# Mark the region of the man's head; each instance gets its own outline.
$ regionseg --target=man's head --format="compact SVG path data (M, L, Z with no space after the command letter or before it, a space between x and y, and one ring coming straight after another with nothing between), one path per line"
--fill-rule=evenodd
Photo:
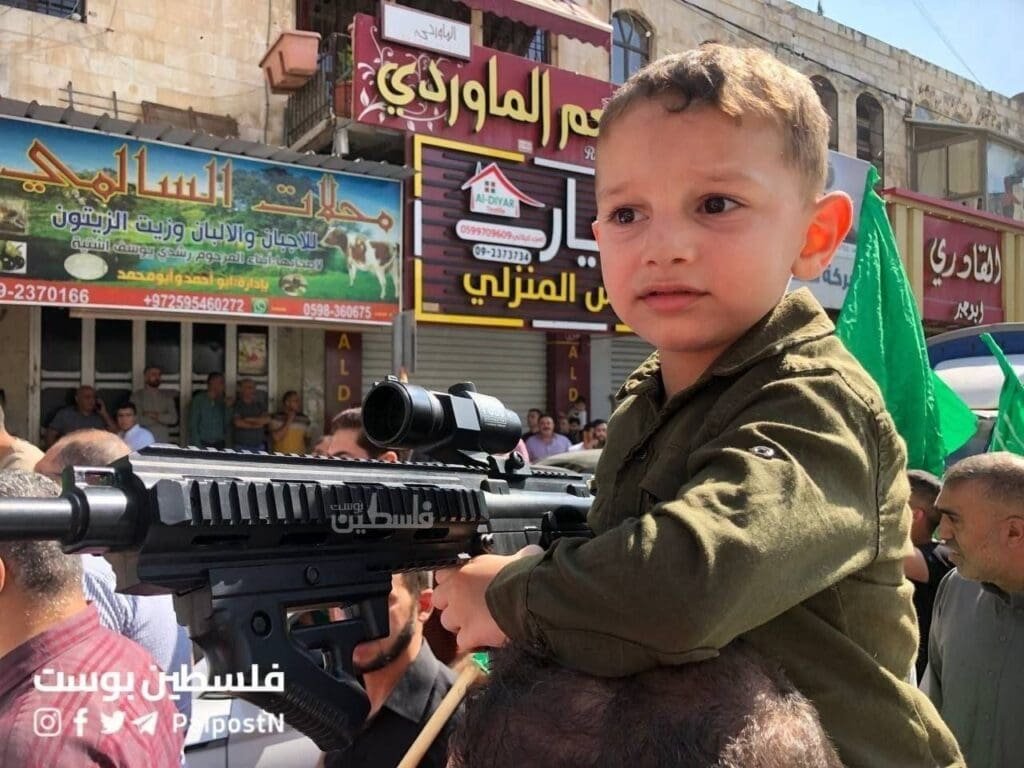
M1004 452L975 455L962 460L948 470L935 505L941 516L938 534L950 549L950 558L964 578L993 583L1007 592L1024 592L1024 457Z
M70 466L105 466L130 453L130 449L121 438L111 432L95 429L74 431L56 441L36 464L35 471L59 482L64 468Z
M570 430L570 424L567 415L563 412L559 412L557 420L557 431L562 434L567 434Z
M432 593L430 572L419 571L392 575L392 591L389 597L389 633L387 637L359 644L353 650L353 663L355 670L361 674L378 671L392 663L408 650L412 653L418 652L422 639L424 624L432 612Z
M159 388L161 384L162 372L161 367L154 365L146 366L144 373L144 380L147 387L154 388Z
M592 439L594 448L604 448L607 438L607 422L603 420L599 419L592 422Z
M364 429L361 408L357 407L344 410L332 418L330 442L327 452L328 455L342 458L373 459L390 462L399 461L399 452L377 446L370 442Z
M223 374L218 372L213 372L208 375L207 380L207 391L210 398L217 399L223 395L225 390L225 380Z
M911 540L915 546L922 546L932 541L933 534L940 522L941 517L934 505L941 489L941 482L939 478L925 470L910 470L907 474L911 490L909 504L912 513L911 532Z
M41 632L47 620L59 621L67 608L82 602L81 582L82 576L81 557L64 554L58 543L51 541L20 541L16 542L0 542L0 614L5 617L0 628L0 657L33 634L32 628ZM58 495L59 489L53 481L36 473L13 469L0 471L0 498L51 498Z
M580 428L580 422L579 418L575 416L571 416L568 420L568 426L570 432L579 432Z
M124 432L135 426L137 419L137 408L133 402L128 401L118 407L116 414L116 422L119 430Z
M762 51L706 43L694 50L664 58L638 71L614 96L602 115L596 165L597 218L592 229L600 247L604 283L617 315L662 352L662 363L701 371L779 302L792 276L809 281L821 274L852 223L852 203L842 192L822 195L827 164L828 118L809 79Z
M254 402L256 398L256 387L255 383L252 379L246 378L239 381L238 387L239 391L239 397L241 401L250 404Z
M89 385L79 386L75 393L74 399L77 410L84 414L89 414L95 412L97 402L95 389Z
M549 439L554 434L555 424L554 419L551 415L545 414L540 417L538 424L538 433L545 439Z
M589 677L509 645L493 654L489 679L469 691L464 715L450 741L450 768L572 765L576 768L627 766L631 768L665 768L683 766L723 768L837 768L841 766L811 704L786 680L781 671L750 650L734 644L709 661L659 668L626 678Z
M529 432L534 432L538 431L539 420L543 414L540 409L532 408L527 413L527 424Z

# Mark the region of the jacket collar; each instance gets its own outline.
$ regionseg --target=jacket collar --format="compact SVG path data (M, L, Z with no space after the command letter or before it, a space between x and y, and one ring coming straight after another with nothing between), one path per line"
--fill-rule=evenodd
M768 313L727 349L701 376L690 389L698 387L713 376L728 376L751 367L758 362L809 341L826 337L835 331L834 326L820 305L807 288L801 288L788 294ZM658 392L662 390L661 371L659 352L655 352L628 378L617 394L619 400L627 396Z

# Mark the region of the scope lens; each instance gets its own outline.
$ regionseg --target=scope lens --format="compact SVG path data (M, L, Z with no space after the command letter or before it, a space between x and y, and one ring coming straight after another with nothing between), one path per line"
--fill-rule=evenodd
M363 406L363 421L365 430L370 441L378 446L400 448L432 445L443 441L447 434L442 404L434 394L425 388L395 381L387 381L377 385L368 393Z

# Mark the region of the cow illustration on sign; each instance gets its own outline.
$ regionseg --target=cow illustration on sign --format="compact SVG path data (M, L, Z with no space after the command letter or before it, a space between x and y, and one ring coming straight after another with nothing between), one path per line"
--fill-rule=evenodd
M387 292L387 279L390 274L397 295L399 282L400 250L398 244L390 241L372 241L361 235L351 235L340 224L330 227L320 242L321 246L335 249L344 255L351 286L353 285L357 274L363 270L375 276L380 286L380 299L384 299Z

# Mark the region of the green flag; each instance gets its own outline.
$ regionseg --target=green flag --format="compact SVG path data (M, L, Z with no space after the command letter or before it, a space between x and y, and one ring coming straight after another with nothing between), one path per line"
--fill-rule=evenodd
M943 475L945 458L964 445L976 431L977 419L962 400L934 374L929 364L920 315L901 262L883 199L873 190L880 177L872 166L868 172L859 222L857 253L849 289L838 317L836 334L878 384L898 431L906 442L909 467Z
M1004 375L1004 382L1000 394L998 405L998 411L989 446L989 451L1008 451L1024 456L1024 387L1014 368L991 335L985 332L980 337L997 360Z

